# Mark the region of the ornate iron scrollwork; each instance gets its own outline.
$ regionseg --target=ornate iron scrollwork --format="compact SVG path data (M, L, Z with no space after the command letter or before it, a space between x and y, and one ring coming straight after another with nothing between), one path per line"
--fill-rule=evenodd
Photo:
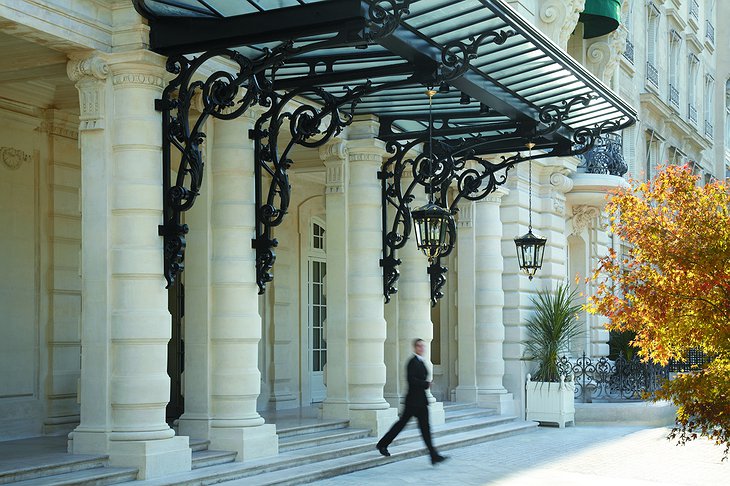
M418 155L410 155L418 145L429 140L425 131L416 138L404 141L392 140L385 146L392 155L384 165L378 176L382 179L383 223L383 290L386 304L397 290L398 266L401 262L397 257L397 251L405 245L411 233L410 203L414 200L413 191L417 184L423 186L426 191L433 190L436 203L456 214L461 199L476 201L483 199L506 182L509 171L516 165L526 161L558 156L577 155L591 149L600 135L605 132L621 129L620 122L605 122L596 127L581 128L573 132L570 146L556 146L550 143L538 144L533 153L518 152L510 156L502 155L491 161L480 154L496 152L495 148L506 139L516 140L516 146L524 147L528 141L538 140L557 131L577 106L586 106L595 98L590 95L576 97L558 104L548 105L541 110L538 117L541 124L537 127L513 126L512 131L504 130L497 136L478 136L457 140L433 140L432 151L424 150ZM431 298L433 306L443 295L442 288L446 281L445 274L447 270L438 259L429 267L428 272L431 282ZM440 257L446 257L454 249L456 229L449 228L447 249ZM412 170L412 178L404 187L403 174ZM392 208L392 221L389 225L386 206ZM454 193L450 204L448 196L453 187ZM433 159L429 161L427 154L433 151ZM447 123L438 129L448 130Z
M256 251L256 265L259 293L263 293L267 283L274 279L270 271L275 261L274 248L278 243L272 234L272 229L281 223L288 208L290 197L290 187L287 170L293 162L290 157L290 151L296 145L312 148L322 146L352 121L352 115L340 111L341 107L349 105L351 114L361 95L372 87L367 83L354 89L348 89L343 96L336 96L318 87L296 89L282 95L270 89L261 96L260 104L269 108L259 118L249 135L254 141L256 181L256 238L251 242ZM278 144L283 127L291 138L282 149ZM303 100L296 108L289 110L290 104L296 98ZM263 184L264 175L269 177L268 191L264 191Z
M470 42L468 44L461 41L456 41L445 44L441 53L441 75L438 81L448 81L462 76L469 69L470 61L477 57L477 51L480 46L486 42L490 41L497 45L501 45L505 43L507 39L516 34L513 29L496 31L492 30L488 31L478 36L469 38Z
M287 170L292 163L289 153L293 146L317 147L325 143L351 121L351 115L343 115L340 108L350 105L350 113L363 93L376 91L369 80L337 97L318 85L314 78L303 86L284 93L277 92L273 81L277 67L292 57L321 49L370 43L393 33L408 10L411 0L371 0L368 12L369 21L365 30L357 32L342 31L324 40L295 46L293 41L287 41L273 49L263 48L261 57L251 60L235 50L225 49L206 52L196 57L174 56L167 60L167 70L175 75L164 90L161 99L156 101L156 109L162 112L163 136L163 223L157 230L164 239L164 274L169 288L184 268L185 237L189 227L182 223L182 213L190 209L199 193L204 173L204 162L201 147L205 139L204 124L209 117L225 120L235 119L256 104L265 110L249 134L255 145L256 197L256 236L252 244L256 251L257 281L261 293L273 277L270 272L275 260L273 249L277 244L271 229L280 224L288 208L290 192ZM216 56L234 62L238 72L216 71L200 81L201 67ZM286 147L280 150L278 138L282 130L287 130L291 138ZM287 107L296 98L304 100L289 112ZM179 163L173 168L173 152L179 154ZM268 178L269 188L264 195L263 178ZM396 81L381 88L393 87ZM193 114L194 105L199 113Z

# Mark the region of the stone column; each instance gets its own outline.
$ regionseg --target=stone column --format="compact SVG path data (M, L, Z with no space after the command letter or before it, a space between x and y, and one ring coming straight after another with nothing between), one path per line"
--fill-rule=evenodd
M320 156L326 168L326 185L325 196L327 239L327 274L326 278L327 296L327 318L325 322L325 337L328 351L327 355L326 376L327 396L323 405L323 414L324 418L337 417L345 417L349 415L348 364L349 359L348 338L348 244L349 239L348 226L348 194L346 190L348 178L347 146L344 141L336 139L320 149Z
M82 328L81 425L72 433L69 448L72 453L108 453L112 465L138 467L140 480L191 469L191 455L187 437L177 437L165 421L165 406L169 399L170 380L167 374L167 345L171 335L171 323L163 274L163 244L155 229L162 222L161 115L154 110L154 100L160 97L163 85L164 59L147 51L132 51L107 57L108 64L99 58L89 58L69 63L69 75L77 84L80 94L80 140L82 159L82 281L83 297Z
M377 120L368 116L355 122L350 128L348 202L348 256L347 260L348 310L348 387L351 424L355 427L371 428L377 436L382 435L397 418L397 411L384 399L383 390L385 384L384 343L386 336L386 323L384 317L384 300L382 292L382 269L378 266L381 255L381 187L377 175L385 154L384 143L375 139L378 129Z
M506 190L500 188L492 194L475 204L474 224L475 240L475 325L477 402L478 406L496 409L500 413L514 413L513 396L503 387L503 379L505 372L503 349L505 330L503 322L504 294L502 283L503 264L501 243L502 225L500 218L500 201Z
M398 325L399 357L399 374L401 381L400 389L404 394L408 388L405 368L407 363L413 355L413 340L417 338L423 339L427 346L426 356L424 356L430 379L433 380L433 365L430 360L430 345L433 339L433 325L431 321L430 306L430 279L427 272L429 263L425 255L417 248L415 240L415 233L412 232L408 242L399 252L398 256L401 260L398 297L399 308ZM430 422L434 425L443 424L445 420L443 404L436 401L430 390L427 390ZM419 186L413 191L416 198L411 207L419 206L427 200L423 189ZM404 187L409 184L410 178L406 177L403 181Z
M458 289L457 306L458 311L457 344L458 354L457 367L458 385L456 389L456 398L457 402L477 403L476 358L476 305L475 301L476 291L476 270L475 266L476 256L475 249L474 212L475 202L466 200L460 203L457 224L457 285Z
M258 311L259 301L256 280L255 252L250 243L255 234L254 160L253 143L248 137L248 129L253 127L254 118L245 116L235 120L215 120L211 162L208 175L211 179L211 240L212 250L210 266L210 342L211 420L209 437L212 449L237 451L236 461L241 461L278 454L278 442L274 424L266 424L255 408L260 391L261 375L258 366L259 342L261 338L261 318Z
M185 270L182 276L185 287L185 311L184 326L185 364L183 377L184 383L184 412L178 421L178 430L181 435L204 439L208 439L211 419L210 344L211 322L211 268L210 264L212 251L211 230L212 178L208 172L203 177L200 193L193 207L185 213L185 222L190 227L186 237ZM215 122L209 118L204 128L207 137L204 149L203 159L207 164L211 157L211 145L215 140ZM205 167L210 172L210 163Z

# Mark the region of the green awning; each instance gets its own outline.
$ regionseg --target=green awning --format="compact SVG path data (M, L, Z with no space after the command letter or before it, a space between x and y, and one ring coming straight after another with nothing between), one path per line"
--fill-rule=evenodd
M583 38L586 39L597 37L608 34L618 29L621 17L621 0L586 0L584 10L580 15L579 21L584 24L584 33Z

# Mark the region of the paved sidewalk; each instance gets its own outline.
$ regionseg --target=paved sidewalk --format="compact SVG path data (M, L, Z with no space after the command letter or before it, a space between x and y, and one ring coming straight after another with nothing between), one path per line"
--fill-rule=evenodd
M669 428L655 428L616 426L578 426L564 429L540 427L534 432L445 452L451 459L433 468L427 456L419 457L316 482L317 486L338 485L356 486L416 484L440 485L561 486L625 486L730 485L730 460L721 463L722 449L703 438L682 447L666 439Z

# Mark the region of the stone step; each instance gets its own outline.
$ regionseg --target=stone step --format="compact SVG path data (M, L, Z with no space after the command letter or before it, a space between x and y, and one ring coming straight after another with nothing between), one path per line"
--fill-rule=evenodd
M319 423L281 428L277 428L277 434L280 439L294 436L320 432L325 431L343 429L349 427L349 420L343 419L345 420L329 420Z
M135 480L138 472L136 468L106 467L98 467L96 468L79 470L48 476L39 477L12 483L21 486L52 485L56 486L71 485L100 486L116 484Z
M453 411L467 409L476 408L476 403L460 402L442 402L444 411L448 413L449 411Z
M279 452L283 452L333 443L347 441L367 437L371 434L369 429L361 429L343 428L345 429L328 430L306 434L285 437L279 439Z
M350 466L353 471L382 464L385 459L375 449L375 437L365 437L357 439L282 452L277 457L213 466L155 480L136 482L134 486L193 485L211 484L245 478L246 484L256 484L249 481L280 481L287 477L298 478L293 484L316 480L318 476L311 476L310 469L316 471L329 471L325 477L344 474ZM459 421L434 427L432 432L435 438L436 446L441 450L482 442L507 435L533 429L537 424L533 422L516 421L515 417L497 416L486 417ZM418 430L404 430L391 446L396 460L409 458L423 454L423 444ZM282 473L278 476L262 476L275 474L278 470Z
M232 486L237 484L251 486L298 485L345 474L398 461L423 456L424 467L430 467L427 451L422 443L409 443L404 445L391 447L391 457L381 457L377 451L373 450L344 458L331 459L290 469L275 471L241 479L230 483ZM488 434L472 431L453 435L439 442L438 446L439 452L446 453L450 450L501 438L534 429L538 425L533 422L514 422L495 426Z
M455 421L479 417L496 416L497 414L496 410L490 409L462 409L453 411L450 410L445 413L445 418L447 422L451 421Z
M0 471L0 484L12 483L14 482L34 479L90 469L102 468L108 464L108 456L102 455L69 455L45 464L19 467Z
M209 450L205 450L195 451L192 454L192 469L195 469L234 462L238 452L232 451L225 451Z
M189 445L190 449L194 452L207 450L211 441L204 439L192 438L191 436L189 439Z

